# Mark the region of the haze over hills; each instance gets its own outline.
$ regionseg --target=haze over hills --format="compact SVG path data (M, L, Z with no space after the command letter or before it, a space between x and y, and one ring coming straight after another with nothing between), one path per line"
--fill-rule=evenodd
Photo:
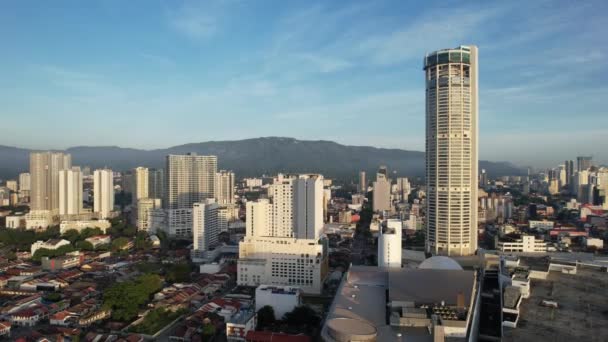
M400 175L411 177L424 177L424 152L362 146L348 146L329 141L313 141L279 137L264 137L234 141L213 141L180 145L164 149L144 150L111 146L82 146L67 148L65 152L72 153L73 165L88 166L95 168L107 166L115 170L124 170L140 166L163 168L166 154L182 154L193 152L203 155L217 155L219 160L219 168L233 170L238 177L257 176L264 174L275 174L279 172L310 172L321 173L327 176L340 178L355 177L359 170L365 170L370 173L375 173L379 165L387 165L390 172L395 171ZM0 178L15 178L19 172L26 172L29 168L29 149L0 146ZM480 161L480 168L486 169L490 176L513 175L523 175L524 170L507 162L498 162Z

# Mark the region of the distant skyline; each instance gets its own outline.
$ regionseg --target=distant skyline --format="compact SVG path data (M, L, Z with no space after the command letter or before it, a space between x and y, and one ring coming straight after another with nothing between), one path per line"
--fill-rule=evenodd
M424 151L425 122L423 58L426 52L468 44L479 46L480 120L480 159L512 162L519 165L551 166L580 155L592 155L599 164L608 162L608 117L606 107L608 66L605 39L608 29L608 4L602 1L466 2L407 3L403 1L297 2L224 0L220 1L146 1L52 2L17 1L0 3L0 37L2 44L0 64L0 113L3 129L0 145L40 149L60 149L81 145L105 145L149 149L213 140L236 140L266 136L285 136L309 140L330 140L349 145L365 145Z

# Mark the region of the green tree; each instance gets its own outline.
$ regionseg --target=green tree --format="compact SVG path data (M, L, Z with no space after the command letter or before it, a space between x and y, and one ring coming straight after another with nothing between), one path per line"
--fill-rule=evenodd
M170 266L166 277L167 281L179 283L184 282L191 282L191 268L189 264L185 263L179 263L177 264L173 264Z
M99 228L93 228L87 227L89 228L86 228L80 232L80 240L84 240L93 236L102 235L103 235L103 231Z
M151 295L159 290L162 285L162 279L157 275L149 274L145 274L132 281L120 283L116 283L108 288L104 292L104 308L112 309L112 318L121 321L128 321L134 318L137 314L139 308L149 300Z
M208 324L204 324L202 330L202 334L207 338L208 338L215 335L216 331L216 329L214 325L210 323Z
M274 310L272 306L266 305L261 308L258 311L257 316L258 314L257 320L258 318L257 326L256 330L262 330L273 325L276 321L275 314Z
M74 244L77 241L81 239L80 237L80 233L75 229L69 229L71 230L67 230L62 236L62 238L67 240L71 242L70 243Z
M113 252L114 251L119 251L125 248L125 246L129 243L129 239L125 237L120 237L115 239L114 239L111 244Z
M79 241L75 243L75 248L82 251L92 251L96 248L94 248L93 244L87 241Z
M152 245L151 241L149 241L147 233L143 231L141 231L137 233L134 244L136 249L141 250L149 250L152 246Z
M310 330L320 323L320 318L313 309L307 306L303 305L297 307L292 311L285 314L283 318L289 325L298 326L306 325L307 329Z

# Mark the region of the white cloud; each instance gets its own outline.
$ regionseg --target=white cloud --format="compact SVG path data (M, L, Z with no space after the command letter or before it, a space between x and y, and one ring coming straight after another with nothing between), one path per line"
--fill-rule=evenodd
M210 1L200 2L188 1L176 8L168 11L167 18L169 26L178 32L194 39L204 39L209 38L218 33L226 6L228 5L228 1L222 1L208 0Z

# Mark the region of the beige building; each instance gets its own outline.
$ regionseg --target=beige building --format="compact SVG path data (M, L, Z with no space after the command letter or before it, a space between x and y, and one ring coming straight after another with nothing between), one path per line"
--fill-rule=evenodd
M72 166L70 154L50 152L34 152L30 154L30 184L31 190L30 194L31 210L48 210L54 212L59 212L59 170L69 170Z
M135 179L135 183L134 190L132 196L132 202L135 206L140 199L147 198L149 197L149 175L148 168L142 167L136 167L133 173Z
M235 202L235 195L234 191L235 185L235 174L231 171L220 170L222 171L216 173L214 186L215 190L215 197L216 201L219 205L232 204Z
M168 209L191 209L194 203L197 203L209 198L214 198L215 194L215 176L217 172L217 156L199 156L195 154L188 154L186 155L168 155L166 158L166 182L167 186L166 201L163 205Z
M374 212L389 211L392 209L391 202L391 185L389 180L386 175L387 174L379 173L377 175L376 181L373 182L373 208Z
M245 237L244 241L239 243L239 257L237 269L237 284L247 286L272 285L295 286L300 287L304 293L321 294L322 286L328 271L328 259L323 246L318 240L269 237L265 238L255 237Z
M151 214L153 210L161 208L161 199L153 198L143 198L138 201L137 208L137 226L138 230L143 231L149 231L151 224Z
M427 233L426 250L434 254L455 255L473 255L477 247L478 134L478 51L476 46L461 46L454 49L439 50L426 55L424 62L426 86L426 135Z

